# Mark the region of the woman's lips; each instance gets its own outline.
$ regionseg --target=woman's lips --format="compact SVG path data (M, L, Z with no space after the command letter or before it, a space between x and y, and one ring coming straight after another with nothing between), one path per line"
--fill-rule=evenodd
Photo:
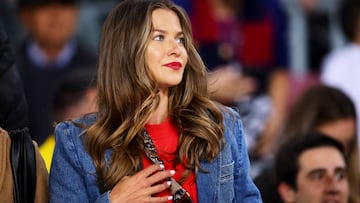
M164 66L168 67L174 70L178 70L181 69L182 65L180 62L172 62L170 63L164 64Z

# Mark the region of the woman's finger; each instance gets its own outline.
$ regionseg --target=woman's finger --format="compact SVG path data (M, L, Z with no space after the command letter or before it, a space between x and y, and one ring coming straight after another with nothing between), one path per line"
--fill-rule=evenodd
M133 177L146 178L152 174L158 171L160 171L164 169L164 166L159 164L155 164L151 165L147 167L136 173Z
M147 178L147 181L152 185L156 183L161 181L166 180L171 177L175 174L175 171L173 170L166 170L164 171L159 171L151 175Z

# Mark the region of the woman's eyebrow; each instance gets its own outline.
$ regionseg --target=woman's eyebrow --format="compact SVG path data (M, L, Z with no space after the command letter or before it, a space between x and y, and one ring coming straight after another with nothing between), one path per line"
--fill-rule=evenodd
M159 29L160 28L155 28L151 31L154 32L159 32L165 34L169 33L165 30ZM182 31L178 31L176 35L178 36L179 35L184 35L184 32Z

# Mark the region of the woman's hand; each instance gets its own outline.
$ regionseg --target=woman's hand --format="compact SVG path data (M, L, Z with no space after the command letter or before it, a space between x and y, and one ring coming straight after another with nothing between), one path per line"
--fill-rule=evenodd
M159 193L167 189L170 185L170 181L163 181L174 175L175 171L171 170L163 170L163 166L158 164L154 164L138 172L132 176L127 176L121 179L115 186L110 193L110 202L114 203L118 202L125 203L129 202L146 203L144 202L152 203L156 203L165 202L172 199L172 196L157 197L153 197L154 194Z

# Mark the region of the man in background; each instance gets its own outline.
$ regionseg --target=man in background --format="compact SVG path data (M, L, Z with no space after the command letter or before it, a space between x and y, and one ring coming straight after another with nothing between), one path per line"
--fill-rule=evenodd
M343 146L338 142L328 136L317 133L306 133L308 134L296 136L281 146L276 156L275 168L276 172L278 191L284 203L315 203L330 202L347 203L349 198L349 185L347 177L347 169Z
M95 72L93 67L96 67L96 57L81 46L79 42L75 37L75 32L77 24L78 13L78 9L76 0L19 0L17 9L21 22L25 29L27 36L19 48L17 55L17 65L20 71L24 84L24 88L29 107L29 112L30 130L34 140L36 140L40 146L48 136L52 133L53 129L52 122L50 116L51 106L51 102L55 89L60 81L71 71L75 69L85 69L91 72Z

